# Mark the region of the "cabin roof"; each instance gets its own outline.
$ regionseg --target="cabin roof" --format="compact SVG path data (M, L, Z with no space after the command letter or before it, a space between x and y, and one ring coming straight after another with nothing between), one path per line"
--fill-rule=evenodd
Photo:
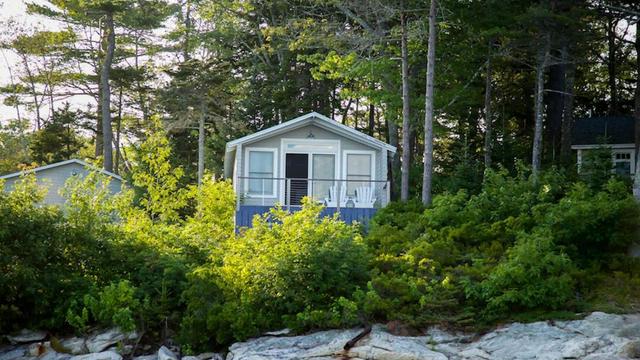
M598 116L592 117L577 119L573 127L572 134L572 145L582 145L617 144L632 144L635 142L634 135L635 119L630 116Z
M234 151L238 145L259 140L287 132L292 130L309 124L313 124L353 140L370 146L376 148L389 151L395 153L397 148L366 134L340 123L316 112L311 112L296 118L274 126L234 140L227 143L226 149L228 153Z
M123 181L122 177L112 172L97 168L97 167L82 160L78 159L70 159L67 160L42 166L22 171L20 171L0 176L0 179L8 179L31 173L37 173L49 169L64 166L71 164L78 164L86 168L98 170L101 173L116 179L120 181Z

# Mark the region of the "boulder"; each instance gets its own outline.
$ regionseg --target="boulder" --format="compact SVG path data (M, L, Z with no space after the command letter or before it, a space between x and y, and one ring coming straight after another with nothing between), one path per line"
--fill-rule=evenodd
M74 356L69 358L69 360L122 360L122 356L117 353L113 351L104 351L106 352L101 352L82 355Z
M631 359L640 359L640 340L634 340L636 341L631 341L624 345L621 350L620 355Z
M151 355L146 355L134 357L133 360L157 360L157 354L149 354Z
M289 335L291 334L291 330L287 328L286 328L284 329L283 329L275 331L266 332L262 335L267 336L282 336Z
M344 344L359 333L359 329L323 331L302 336L284 337L262 337L231 345L226 360L269 360L284 359L316 360L341 358L378 360L395 359L405 360L422 359L476 360L561 359L608 360L640 358L640 315L618 315L595 312L581 320L553 322L513 323L496 329L478 338L470 334L451 333L435 328L429 329L424 336L398 336L388 333L383 326L374 326L370 334L359 341L348 351L343 350Z
M198 355L197 358L199 360L224 360L224 356L223 355L218 353L209 352L207 353L203 353Z
M28 349L25 347L17 347L19 348L14 348L4 349L0 354L0 360L15 360L23 357L28 356Z
M375 326L370 333L358 342L348 351L343 350L344 344L359 333L360 329L323 331L304 336L284 337L263 337L232 345L227 356L227 360L237 360L250 359L254 360L318 359L331 359L346 357L350 359L389 360L393 359L400 360L448 360L445 355L431 349L427 337L405 337L395 336L387 332L380 326Z
M117 328L113 328L105 332L98 333L87 339L86 344L87 348L90 353L96 353L101 352L110 347L120 342L127 340L133 340L137 338L137 334L135 332L129 333L124 333Z
M77 355L85 354L89 352L85 338L71 337L73 338L64 339L60 341L61 346L68 350L70 354Z
M19 332L19 333L12 335L7 336L7 338L10 342L14 344L29 343L41 341L47 337L47 333L42 331L35 331L24 329Z
M178 360L178 358L171 350L164 346L162 346L158 351L157 356L157 360Z

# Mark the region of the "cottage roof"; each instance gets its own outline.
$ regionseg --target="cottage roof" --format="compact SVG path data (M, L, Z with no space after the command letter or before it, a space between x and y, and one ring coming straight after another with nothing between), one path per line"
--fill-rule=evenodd
M22 175L30 173L36 173L45 170L58 167L64 166L75 163L80 165L86 168L99 170L103 174L109 176L118 180L123 181L122 177L112 172L107 171L103 169L100 169L91 164L79 159L70 159L67 160L42 166L22 171L20 171L0 176L0 179L8 179L21 176Z
M592 117L577 119L573 127L572 136L572 145L597 145L605 143L613 145L618 144L635 144L634 134L635 118L628 116L598 116Z
M311 112L291 120L280 124L234 140L227 143L227 152L234 151L236 146L242 144L255 141L272 136L290 131L308 124L313 124L361 143L377 148L395 153L397 148L373 137L340 123L316 112Z

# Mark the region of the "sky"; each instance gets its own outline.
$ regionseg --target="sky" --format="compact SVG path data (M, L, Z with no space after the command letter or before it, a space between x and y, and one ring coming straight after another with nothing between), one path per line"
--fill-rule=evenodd
M27 28L56 29L56 23L39 17L26 14L26 0L0 0L0 41L5 41L8 30L7 21L15 21L17 25ZM0 49L0 85L10 84L10 73L8 67L15 68L18 63L18 58L11 51L4 49ZM3 96L0 96L0 123L12 118L16 118L16 110L12 107L3 106ZM28 0L28 2L35 3L42 3L42 1L34 0ZM14 76L17 69L14 69Z

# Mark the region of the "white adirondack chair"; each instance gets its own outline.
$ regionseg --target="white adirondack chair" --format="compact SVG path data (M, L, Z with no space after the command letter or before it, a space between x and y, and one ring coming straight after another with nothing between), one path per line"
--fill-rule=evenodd
M375 196L375 192L373 187L366 186L362 186L355 189L355 208L373 208L376 200Z
M338 202L337 189L337 185L333 185L329 187L329 197L325 199L325 203L327 207L337 207ZM347 200L346 190L346 185L342 184L340 187L340 194L339 198L340 202L340 207L345 207Z

